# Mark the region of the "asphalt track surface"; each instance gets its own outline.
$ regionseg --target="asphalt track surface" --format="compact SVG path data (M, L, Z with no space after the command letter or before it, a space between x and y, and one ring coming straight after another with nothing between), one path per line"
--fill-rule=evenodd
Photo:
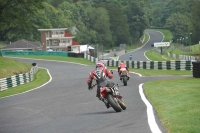
M137 50L135 50L131 52L125 54L119 57L119 60L129 60L129 57L131 53L132 55L132 60L143 61L148 61L148 60L145 55L145 52L154 48L155 47L150 46L155 42L162 42L164 37L162 33L157 31L150 30L146 30L146 33L149 35L150 39L144 46Z
M24 59L20 59L16 58L16 60L32 64L34 61L40 67L47 68L52 78L52 79L49 83L42 87L23 94L13 96L0 99L0 133L107 133L149 133L153 132L150 128L148 121L147 107L141 98L139 91L139 85L148 81L182 77L180 76L168 76L146 77L140 76L137 74L132 73L130 81L128 81L128 86L123 86L123 85L118 76L117 71L114 71L114 76L113 81L119 84L119 90L124 99L127 109L117 114L112 108L107 109L104 104L95 97L96 93L96 88L90 91L87 88L86 82L90 71L95 68L92 66L87 66L76 64L61 62L40 60ZM162 133L166 132L158 118L155 111L154 112L156 123Z

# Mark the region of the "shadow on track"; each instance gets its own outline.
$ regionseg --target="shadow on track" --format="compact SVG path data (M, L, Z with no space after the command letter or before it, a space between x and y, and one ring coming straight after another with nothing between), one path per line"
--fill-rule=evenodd
M106 114L117 113L116 111L112 110L107 110L109 111L105 111L101 112L103 111L99 112L91 112L79 114L80 116L83 115L100 115L104 114L105 115Z

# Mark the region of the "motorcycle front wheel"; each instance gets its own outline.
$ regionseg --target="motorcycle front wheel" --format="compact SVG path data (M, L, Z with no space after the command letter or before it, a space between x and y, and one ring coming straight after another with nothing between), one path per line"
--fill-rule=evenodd
M111 106L116 112L121 112L121 108L118 102L113 99L115 98L111 95L109 93L106 97L108 101L108 102Z

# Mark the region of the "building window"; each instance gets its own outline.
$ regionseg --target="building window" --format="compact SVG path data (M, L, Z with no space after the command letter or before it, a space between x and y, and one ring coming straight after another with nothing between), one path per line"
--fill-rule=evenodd
M46 34L46 38L49 38L50 36L50 34L48 30L45 34Z
M58 31L60 30L56 31L52 31L52 33L53 35L64 34L64 31Z
M62 39L61 38L60 43L69 43L70 41L70 39Z
M46 43L47 43L47 46L50 46L50 41L48 39Z
M57 42L59 41L55 40L52 40L52 45L57 45Z

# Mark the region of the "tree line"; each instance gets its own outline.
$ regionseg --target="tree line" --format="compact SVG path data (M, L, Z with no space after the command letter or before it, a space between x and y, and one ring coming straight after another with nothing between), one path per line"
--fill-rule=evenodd
M144 30L148 27L149 23L148 8L148 4L147 0L83 0L16 0L2 0L0 7L0 19L4 21L0 21L0 36L1 34L0 40L15 41L22 38L29 40L40 40L40 35L37 29L54 28L61 28L68 27L70 32L70 27L76 25L78 31L75 38L78 41L82 44L102 44L106 47L120 46L118 44L125 44L130 45L139 40L143 34Z
M199 9L199 1L195 0L119 0L27 0L1 0L0 5L0 41L15 41L21 39L25 39L35 41L40 41L40 34L38 29L53 28L65 28L67 27L70 32L70 27L76 26L78 30L75 36L76 41L78 41L82 44L98 44L103 45L108 48L122 44L132 45L140 39L144 32L144 30L150 27L163 27L168 29L177 36L185 36L191 32L193 37L192 41L197 43L199 32L196 30L200 28L199 24L200 20Z
M174 42L181 41L180 39L181 39L188 42L187 44L195 44L199 43L200 39L200 1L198 0L150 0L151 2L152 18L153 18L150 25L153 27L160 27L168 29L172 32L174 37L173 40Z

